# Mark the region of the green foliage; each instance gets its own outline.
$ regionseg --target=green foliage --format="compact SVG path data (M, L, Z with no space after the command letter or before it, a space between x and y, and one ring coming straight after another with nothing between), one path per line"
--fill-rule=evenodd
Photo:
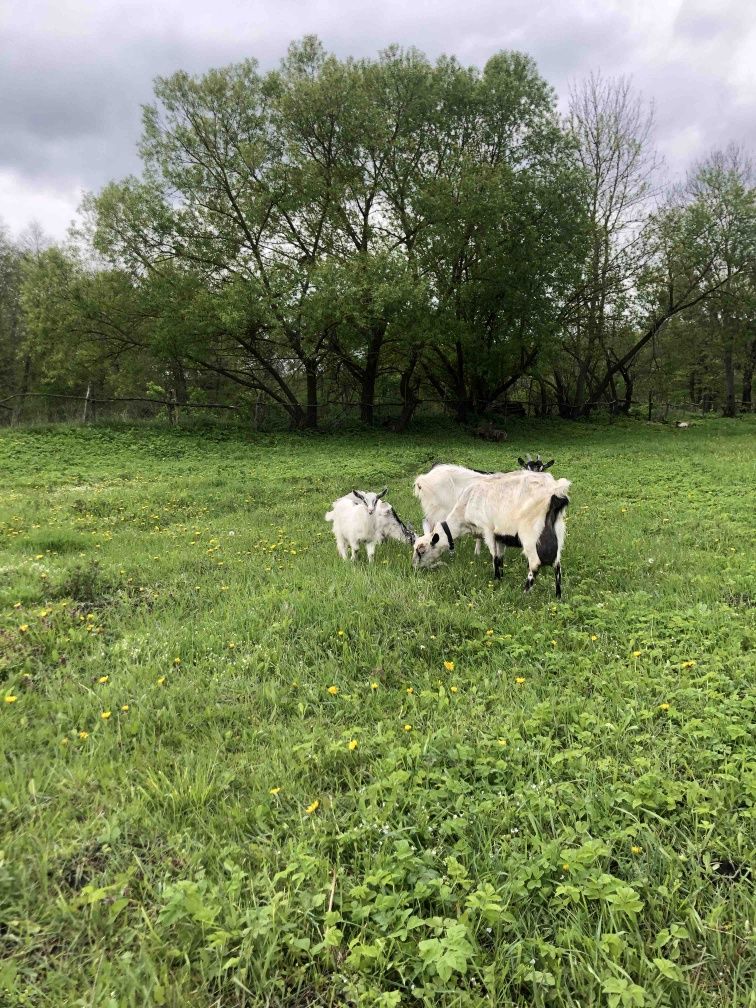
M513 429L507 451L460 436L298 438L121 426L2 432L0 458L5 493L0 514L0 810L1 1003L5 1006L281 1005L476 1006L743 1008L752 988L753 719L753 573L743 546L752 522L753 424L715 421L684 432L625 424ZM488 470L546 446L574 484L565 557L565 602L557 606L547 571L525 598L521 557L509 551L502 584L492 585L486 561L463 539L455 563L423 575L412 572L406 547L387 543L372 567L341 562L322 516L333 498L354 484L388 487L400 515L418 521L411 480L435 458L455 458Z

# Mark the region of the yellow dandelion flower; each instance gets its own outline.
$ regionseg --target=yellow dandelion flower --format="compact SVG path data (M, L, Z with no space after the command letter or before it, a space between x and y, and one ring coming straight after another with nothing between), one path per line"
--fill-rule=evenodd
M680 667L683 668L691 668L695 666L697 661L693 660L689 660L681 663Z
M455 663L452 661L444 661L444 668L448 671L453 671L455 667Z
M488 636L492 636L494 634L494 630L492 629L487 629L486 631L486 635Z
M129 710L129 705L127 704L123 704L125 705L121 705L121 711L126 712L130 711Z
M108 711L103 711L100 716L102 720L106 720L110 718L111 716L111 711L107 710Z
M595 634L593 634L589 637L592 641L596 641L598 638L599 637Z
M406 732L410 732L412 729L412 725L410 724L405 724L404 727L404 731Z
M450 692L454 694L456 694L458 691L458 687L454 686L451 686L450 688Z
M19 625L19 631L22 633L27 633L29 629L29 625L27 624L23 624Z
M351 739L348 743L348 748L350 751L354 751L358 746L358 741L355 739Z
M269 794L274 796L278 794L281 790L281 786L276 786L278 787L273 787L269 789Z
M632 847L631 845L631 852L636 855L642 853L642 849L641 847L637 845L633 845Z
M45 618L49 615L49 611L45 609L41 609L43 610L39 610L37 615L41 618Z
M81 731L78 733L78 737L83 740L87 739L89 737L89 733L86 731Z
M234 642L229 642L227 646L230 649L235 649L236 645Z
M343 636L345 635L345 631L343 629L339 629L337 633L338 633L338 636Z
M570 867L570 864L568 863L563 863L562 866L563 871L568 871Z
M639 650L637 650L632 652L632 656L636 658L640 656L641 656L642 652Z
M13 604L13 608L15 609L19 609L22 607L22 603L19 601L18 601Z
M663 711L667 711L671 708L669 703L663 703L659 705L659 709Z
M62 745L67 745L69 744L69 740L67 737L63 737L60 741L61 746Z
M508 743L506 739L502 738L498 738L497 741L500 746L507 746Z
M374 681L370 683L370 686L371 690L376 690L379 688L379 684Z
M44 554L38 554L34 556L36 560L42 559L44 558Z
M414 693L414 688L412 687L408 687L406 690L407 694L410 695Z
M17 696L10 694L6 694L3 701L7 704L11 704L17 701Z
M229 590L228 586L222 585L220 587L221 592L222 591L227 591Z
M516 684L520 685L525 683L525 677L520 676L515 678L515 680Z
M319 800L316 800L306 807L305 812L307 815L311 815L318 809L320 804Z
M557 641L553 639L550 642L553 647L557 646Z
M166 680L166 677L167 676L163 675L157 678L157 684L160 685L164 684Z
M109 681L109 677L108 675L104 675L100 677L99 676L98 683L103 684L107 683Z
M180 657L175 657L173 660L173 664L174 666L178 666L180 665L182 661Z
M336 696L339 692L339 687L335 685L331 685L330 687L329 685L327 692L332 695Z

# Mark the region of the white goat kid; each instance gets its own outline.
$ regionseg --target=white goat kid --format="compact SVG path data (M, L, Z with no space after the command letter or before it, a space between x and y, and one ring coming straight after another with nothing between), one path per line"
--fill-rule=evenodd
M453 464L435 463L427 473L421 474L415 480L413 492L420 502L424 514L423 531L427 533L450 513L463 490L476 481L484 477L502 475L504 474L476 470ZM555 463L553 459L544 465L539 454L534 461L528 453L527 460L517 458L522 470L541 472ZM475 548L476 555L480 553L480 538L476 537ZM519 474L519 470L505 475Z
M444 553L454 549L455 539L468 534L482 537L493 559L494 578L501 578L503 548L507 546L519 546L528 561L529 570L523 590L530 591L541 564L554 566L557 598L561 598L561 554L566 533L564 512L569 502L570 481L565 479L554 480L549 473L522 472L483 477L472 483L463 491L450 513L429 532L414 541L413 566L423 568L435 565Z
M385 487L380 494L355 490L333 502L332 509L325 515L325 519L332 523L338 551L342 559L347 559L349 549L352 561L356 561L360 546L364 545L369 563L373 562L376 546L390 538L414 544L415 535L411 528L403 523L392 506L382 499L388 491Z

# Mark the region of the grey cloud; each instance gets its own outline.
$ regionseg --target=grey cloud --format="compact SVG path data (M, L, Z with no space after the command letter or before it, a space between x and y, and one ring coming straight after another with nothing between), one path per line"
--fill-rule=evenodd
M47 6L44 18L16 4L5 16L0 74L0 169L22 180L29 197L29 217L34 216L34 191L97 189L109 180L140 170L136 149L140 132L140 105L151 99L153 78L182 68L195 72L253 55L267 68L278 62L291 40L313 31L338 55L370 56L392 42L416 46L433 58L443 52L456 54L463 63L483 64L498 48L518 48L533 54L541 71L564 99L569 83L593 70L630 75L647 99L656 99L659 143L678 174L686 162L732 140L752 140L756 132L756 110L752 94L732 77L733 60L748 64L750 0L729 0L712 15L709 0L661 0L642 15L637 6L608 0L591 6L578 0L469 0L465 3L352 0L260 0L245 4L224 0L208 4L192 0L101 0L97 3L71 0L56 7ZM0 201L0 220L8 215Z

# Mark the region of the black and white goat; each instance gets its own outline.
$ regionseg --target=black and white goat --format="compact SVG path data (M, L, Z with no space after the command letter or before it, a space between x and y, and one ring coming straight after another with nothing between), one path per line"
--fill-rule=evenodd
M435 565L443 554L454 549L455 540L461 536L471 534L483 539L493 559L494 578L501 578L503 549L507 546L519 546L528 561L529 568L524 590L530 591L541 564L554 566L557 598L561 598L561 554L566 533L564 512L569 502L570 481L565 479L556 480L547 473L540 474L520 472L482 477L465 488L449 514L431 530L414 541L413 566L423 568Z
M427 473L421 474L415 480L413 492L420 502L423 512L423 529L426 534L451 511L463 490L480 478L502 474L468 468L454 464L436 463ZM554 464L554 459L544 465L539 455L533 461L528 453L527 461L517 458L523 470L541 472ZM476 537L475 550L476 555L480 552L480 539Z
M385 487L380 494L355 490L333 502L331 511L326 513L325 519L332 523L338 551L343 560L348 558L347 550L351 550L351 559L355 562L361 544L365 546L368 562L372 563L377 545L389 539L394 539L413 544L416 537L411 527L403 523L392 506L382 499L388 491Z

